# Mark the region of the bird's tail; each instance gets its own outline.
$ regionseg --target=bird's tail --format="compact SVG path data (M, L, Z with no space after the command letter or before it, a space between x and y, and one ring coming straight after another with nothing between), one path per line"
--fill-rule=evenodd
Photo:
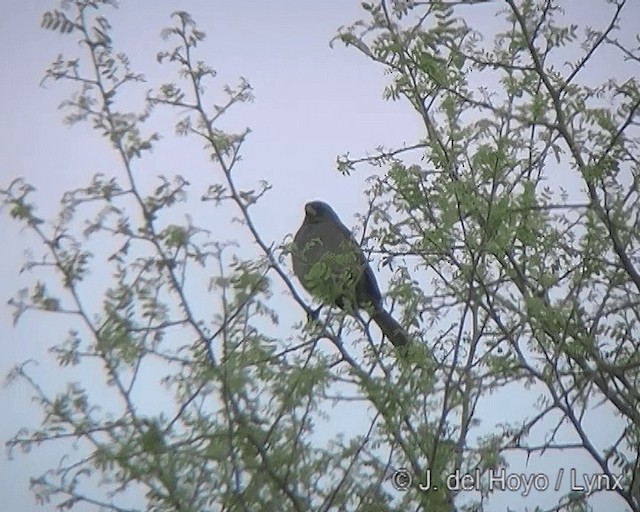
M381 307L374 309L372 318L380 328L385 335L395 347L404 347L409 345L410 340L405 330L393 317L393 316Z

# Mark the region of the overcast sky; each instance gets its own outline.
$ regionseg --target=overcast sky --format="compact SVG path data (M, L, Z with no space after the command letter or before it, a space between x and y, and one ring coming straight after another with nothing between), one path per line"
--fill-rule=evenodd
M281 242L287 234L295 232L302 219L304 202L318 197L331 203L349 227L354 224L353 215L365 209L364 178L377 170L369 168L345 178L336 171L335 156L347 152L359 156L379 145L392 146L415 143L422 133L419 120L407 104L382 101L381 92L387 81L382 69L354 50L339 45L328 47L338 28L363 16L359 1L336 0L314 1L212 1L138 0L121 3L121 10L106 13L114 28L114 44L130 56L134 70L144 73L151 85L176 79L155 61L156 51L167 47L159 38L160 29L170 24L169 13L179 9L188 10L208 37L199 55L219 71L220 84L244 76L254 88L255 102L240 107L229 120L231 126L249 126L253 132L245 146L239 177L248 186L266 178L274 188L260 204L257 223L267 242ZM57 105L71 90L52 81L39 86L45 67L60 53L77 54L76 37L65 37L39 28L43 9L56 7L58 3L39 0L3 0L4 14L0 19L0 115L4 126L0 154L0 183L2 188L19 175L36 186L39 211L45 217L55 211L62 192L87 182L94 172L108 172L117 163L102 139L85 124L63 126ZM39 315L29 315L14 330L9 307L0 307L0 329L3 345L0 372L3 376L15 364L32 357L41 361L41 370L46 376L53 366L45 350L58 340L50 340L51 326ZM170 128L173 117L159 115L157 128L166 137L147 160L150 183L157 174L183 174L197 190L212 181L204 153L183 153ZM34 500L28 489L28 478L44 467L40 462L55 455L55 449L9 461L0 458L0 494L4 511L32 510ZM0 299L3 303L30 280L18 274L26 250L35 243L3 214L0 218L0 239L4 242L0 288ZM20 426L38 424L38 412L27 400L24 386L15 385L0 391L0 438L4 443ZM492 30L493 11L478 6L478 16L486 22L488 31ZM501 408L513 411L521 401L513 396L513 404L501 401ZM142 97L131 96L134 108L142 108ZM57 379L53 371L48 382Z

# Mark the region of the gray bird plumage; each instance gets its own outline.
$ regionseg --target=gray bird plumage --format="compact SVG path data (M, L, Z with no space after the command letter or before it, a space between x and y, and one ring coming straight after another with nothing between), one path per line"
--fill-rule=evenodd
M342 223L333 209L327 204L321 201L312 201L305 205L305 218L294 238L292 257L293 270L305 289L326 304L335 304L346 311L354 313L356 309L367 308L371 313L371 317L394 346L401 347L409 345L409 339L405 330L383 307L381 294L373 272L360 247L353 238L348 228Z

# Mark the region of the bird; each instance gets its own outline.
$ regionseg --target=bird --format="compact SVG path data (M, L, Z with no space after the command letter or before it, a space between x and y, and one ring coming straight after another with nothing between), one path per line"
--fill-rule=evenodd
M380 290L373 271L362 250L350 231L341 221L336 213L328 203L316 200L305 204L305 216L301 226L294 237L291 253L292 264L294 273L306 290L325 304L334 304L349 313L354 314L360 309L366 309L370 314L372 319L395 347L405 347L409 345L410 339L406 331L384 307Z

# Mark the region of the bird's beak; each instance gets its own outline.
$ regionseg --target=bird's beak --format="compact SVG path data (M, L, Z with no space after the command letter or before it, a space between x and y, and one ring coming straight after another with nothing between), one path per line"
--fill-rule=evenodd
M317 215L317 211L315 209L311 204L312 203L307 203L305 206L305 213L311 216L315 216Z

